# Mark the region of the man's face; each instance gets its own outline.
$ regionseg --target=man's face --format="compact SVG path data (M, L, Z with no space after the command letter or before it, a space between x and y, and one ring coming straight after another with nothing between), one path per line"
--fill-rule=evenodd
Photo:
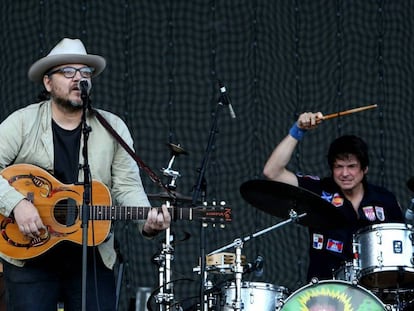
M363 179L369 168L365 168L365 170L362 170L361 165L359 161L355 155L350 154L346 158L342 159L336 159L333 165L332 171L334 180L339 187L344 191L348 191L352 190L361 185Z
M64 106L67 108L71 107L76 109L82 107L81 93L79 89L78 84L81 79L91 79L82 76L80 71L76 71L73 77L67 77L67 73L59 71L59 69L66 70L66 71L75 69L88 68L85 64L64 64L54 68L49 72L55 72L49 76L45 76L43 81L46 89L51 95L52 100L56 103Z

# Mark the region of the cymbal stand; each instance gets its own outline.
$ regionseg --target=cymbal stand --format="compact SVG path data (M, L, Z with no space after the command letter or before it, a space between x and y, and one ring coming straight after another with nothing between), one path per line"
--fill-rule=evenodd
M173 285L171 281L171 263L174 258L174 247L170 244L173 239L173 235L171 235L170 227L165 230L165 240L159 257L155 259L159 266L159 293L155 297L155 299L160 308L158 309L161 311L168 310L172 310L171 304L174 300ZM180 154L188 154L178 145L169 144L172 156L167 167L162 169L163 175L171 178L170 183L166 185L169 190L176 190L176 179L181 176L179 172L172 169L175 158ZM167 207L170 207L170 202L168 199L166 202ZM175 199L172 194L172 202ZM178 306L174 307L177 309Z
M235 264L234 269L236 290L235 293L235 298L233 301L232 306L235 311L237 311L242 310L243 306L243 303L241 299L241 287L243 270L241 252L242 254L243 243L241 239L236 239L235 242L235 251L236 249Z
M155 297L156 303L159 304L159 311L170 310L170 303L174 300L173 287L171 281L171 262L174 258L174 249L171 243L172 237L170 233L170 228L165 229L165 242L161 245L163 245L160 255L153 260L158 264L159 278L159 293ZM168 208L170 206L169 201L165 201Z
M252 234L241 239L241 242L245 242L251 239L251 238L255 238L263 234L280 227L284 225L292 222L307 215L307 213L303 213L299 215L293 210L290 213L290 218L286 220L269 227ZM231 247L236 246L240 243L240 238L238 238L233 241L233 242L222 247L209 253L208 254L208 255L212 255L218 253L219 253Z
M238 311L243 310L243 303L241 300L241 286L243 270L242 264L241 252L244 243L252 238L255 238L263 234L280 227L291 222L296 221L300 218L305 216L308 214L304 213L299 215L294 210L290 210L290 218L286 220L252 234L243 238L236 238L233 242L214 251L209 253L208 255L212 255L223 251L229 248L234 246L236 252L234 269L235 279L236 286L235 297L232 304L233 310Z

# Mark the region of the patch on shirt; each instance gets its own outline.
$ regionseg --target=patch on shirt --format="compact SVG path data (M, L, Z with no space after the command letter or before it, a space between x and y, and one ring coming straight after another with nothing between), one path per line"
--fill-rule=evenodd
M313 233L313 248L321 250L323 247L323 242L324 238L322 234Z
M322 191L321 198L325 200L326 201L331 202L333 197L333 194L329 193L325 191Z
M365 206L367 207L363 207L362 209L366 218L371 221L375 221L376 219L375 210L374 212L374 207L372 206Z
M331 203L336 207L338 207L343 206L344 200L338 193L335 193L334 195Z
M384 221L385 219L385 217L384 208L379 206L375 206L375 210L376 216L380 221Z
M338 253L342 253L343 249L343 244L345 244L341 241L334 240L332 239L328 239L326 249L330 251L332 251Z

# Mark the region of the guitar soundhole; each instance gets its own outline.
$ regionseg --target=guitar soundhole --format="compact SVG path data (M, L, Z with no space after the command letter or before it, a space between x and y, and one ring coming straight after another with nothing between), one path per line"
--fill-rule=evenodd
M75 224L77 219L78 219L78 208L77 203L74 199L68 198L58 201L54 208L54 217L58 223L69 227Z

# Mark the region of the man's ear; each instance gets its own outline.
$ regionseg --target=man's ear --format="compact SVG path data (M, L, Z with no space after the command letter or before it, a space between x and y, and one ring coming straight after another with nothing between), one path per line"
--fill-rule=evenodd
M51 90L51 78L49 76L45 75L43 77L43 83L45 88L49 93Z

